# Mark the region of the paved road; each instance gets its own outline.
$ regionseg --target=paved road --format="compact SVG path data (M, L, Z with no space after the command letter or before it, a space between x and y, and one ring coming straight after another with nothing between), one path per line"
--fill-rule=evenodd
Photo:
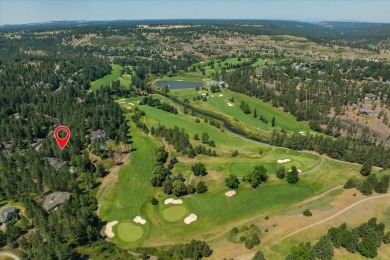
M285 236L282 240L294 235L305 230L320 224L332 219L338 216L352 208L358 205L367 201L381 198L388 197L390 196L390 194L384 194L386 195L382 195L366 198L361 200L345 208L337 213L329 217L319 221L312 224L299 229Z
M0 252L0 256L4 256L12 258L16 260L20 260L20 258L16 255L12 253L8 252Z

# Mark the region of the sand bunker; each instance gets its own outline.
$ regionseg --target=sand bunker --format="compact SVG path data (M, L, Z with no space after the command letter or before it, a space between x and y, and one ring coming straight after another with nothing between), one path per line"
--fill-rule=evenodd
M146 220L139 216L136 216L133 220L133 222L137 223L142 224L142 225L146 223Z
M282 160L277 160L277 163L284 163L292 161L289 159L280 159Z
M115 235L112 230L112 227L118 223L118 221L113 221L106 224L106 226L105 231L104 231L107 236L107 237L112 238L115 236Z
M184 219L184 221L186 224L190 224L190 223L195 221L197 220L197 216L194 214L190 214L189 216Z
M133 106L135 104L133 103L128 103Z
M206 96L206 94L204 93L201 94L202 96Z
M298 173L302 173L302 170L298 169L297 168ZM287 171L289 172L293 171L291 170L291 169Z
M170 204L181 204L184 202L180 199L176 199L170 198L168 200L167 198L164 202L165 205Z
M233 191L229 191L224 194L228 197L231 197L235 195L236 193L236 191L232 190Z
M229 102L226 104L230 107L234 106L233 105L233 104Z
M211 97L214 97L214 95L211 95Z
M224 94L219 94L219 97L222 97L223 95Z

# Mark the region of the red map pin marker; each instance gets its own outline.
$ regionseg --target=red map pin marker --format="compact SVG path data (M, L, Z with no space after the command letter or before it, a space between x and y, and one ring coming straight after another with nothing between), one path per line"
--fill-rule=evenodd
M69 128L65 126L58 126L54 131L54 136L57 142L61 149L65 149L64 148L69 140L71 134ZM67 134L65 138L60 138L59 135L59 131L62 131L60 130L64 130Z

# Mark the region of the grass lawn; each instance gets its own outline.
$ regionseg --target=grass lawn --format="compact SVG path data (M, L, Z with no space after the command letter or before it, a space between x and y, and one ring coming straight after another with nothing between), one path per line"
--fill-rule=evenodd
M270 103L266 103L256 98L233 92L227 89L222 89L222 93L210 93L207 102L201 101L192 101L194 97L208 92L202 90L200 94L194 89L179 89L171 91L171 95L179 96L182 99L186 98L192 102L189 103L195 107L222 115L231 122L244 125L255 131L272 131L273 127L271 125L272 118L275 117L276 123L276 129L284 128L284 129L295 132L301 132L299 131L309 132L310 130L308 123L301 121L302 122L297 121L295 117L282 111L281 109L273 107ZM243 101L248 103L251 110L251 114L244 114L240 108L240 102ZM259 119L260 115L261 115L268 120L268 124L266 124ZM257 112L257 118L253 118L255 108ZM235 102L228 101L233 97ZM227 104L232 102L233 106Z
M92 82L91 83L91 90L93 90L93 91L105 85L110 85L113 81L118 79L119 77L120 79L122 67L119 65L113 64L111 73L99 79Z
M114 226L115 233L119 236L117 237L124 242L132 242L136 241L142 237L143 233L143 229L139 226L133 223L127 222L121 222Z
M223 132L203 121L196 123L196 117L180 113L176 115L148 106L140 106L137 102L141 97L121 99L120 105L127 111L138 107L145 112L146 116L142 119L149 127L156 126L160 123L171 127L176 126L182 127L188 132L193 145L197 145L201 142L193 140L192 136L196 133L208 132L211 140L216 141L216 150L219 157L208 157L200 155L193 159L185 158L173 151L170 155L178 155L179 162L173 170L173 174L182 173L188 183L191 173L191 166L200 161L205 164L209 174L203 177L193 177L191 183L195 185L201 180L205 181L209 192L182 197L183 205L161 205L165 199L175 197L164 194L160 188L154 188L149 184L154 165L154 150L163 140L148 136L132 125L131 132L133 142L132 148L136 150L132 153L130 164L124 166L119 173L118 181L113 184L107 193L101 208L101 215L103 220L108 221L118 220L119 224L113 228L117 236L112 240L126 248L131 248L137 246L154 246L185 242L194 239L210 239L236 225L244 223L251 219L287 208L296 203L321 193L336 186L344 184L350 176L359 176L360 166L325 159L322 166L309 174L300 176L298 184L290 186L285 179L280 180L275 177L271 177L268 182L255 189L245 183L241 183L235 196L228 198L224 193L230 189L225 186L224 178L229 174L244 176L257 165L264 165L268 170L268 174L273 174L282 165L288 168L294 165L304 171L312 168L320 163L320 157L313 154L272 147L267 145L248 141L226 131ZM140 228L143 233L132 243L126 236L134 226ZM199 218L188 226L182 220L184 216L193 213ZM147 223L141 226L132 223L132 219L138 215L146 219ZM161 202L156 206L151 205L150 200L153 195ZM277 163L277 159L291 159L289 163L281 164ZM232 159L231 152L237 149L240 154ZM122 232L120 223L127 223ZM165 98L154 94L155 98ZM258 153L261 148L262 154Z
M134 151L131 156L131 162L123 167L118 174L118 181L113 184L105 196L100 210L102 219L108 221L133 219L134 217L138 215L142 216L141 207L147 200L152 192L150 189L150 185L149 181L151 177L154 166L154 152L157 146L155 142L143 134L138 131L132 131L133 139L132 148ZM132 128L136 128L134 125Z
M185 206L171 206L163 210L162 214L164 219L169 222L175 222L181 219L186 215L187 211L187 210Z

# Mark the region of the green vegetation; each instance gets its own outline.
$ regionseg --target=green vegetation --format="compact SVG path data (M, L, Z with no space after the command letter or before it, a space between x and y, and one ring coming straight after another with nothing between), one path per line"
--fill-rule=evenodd
M175 222L181 219L187 214L187 211L186 207L182 206L172 206L163 210L162 214L164 219L169 222Z
M143 233L143 229L139 226L133 223L127 222L121 222L114 226L114 228L115 228L120 240L121 240L126 243L133 242L138 240L142 237Z
M378 247L381 245L384 235L385 225L382 223L377 223L377 218L372 218L366 222L351 230L347 228L349 227L344 223L338 227L331 227L328 231L326 235L321 237L319 241L313 247L308 243L304 244L302 243L298 246L294 246L290 249L290 253L286 259L295 259L298 257L306 256L304 259L314 259L314 255L320 259L332 259L334 254L333 247L338 248L344 247L350 253L358 252L363 256L369 258L374 258L377 254Z
M112 82L120 78L121 74L122 67L118 65L114 64L110 66L112 67L112 69L111 73L107 75L102 78L96 80L92 82L91 83L91 90L96 90L102 86L112 85L111 84ZM129 78L128 80L126 76L124 83L125 83L129 82Z

